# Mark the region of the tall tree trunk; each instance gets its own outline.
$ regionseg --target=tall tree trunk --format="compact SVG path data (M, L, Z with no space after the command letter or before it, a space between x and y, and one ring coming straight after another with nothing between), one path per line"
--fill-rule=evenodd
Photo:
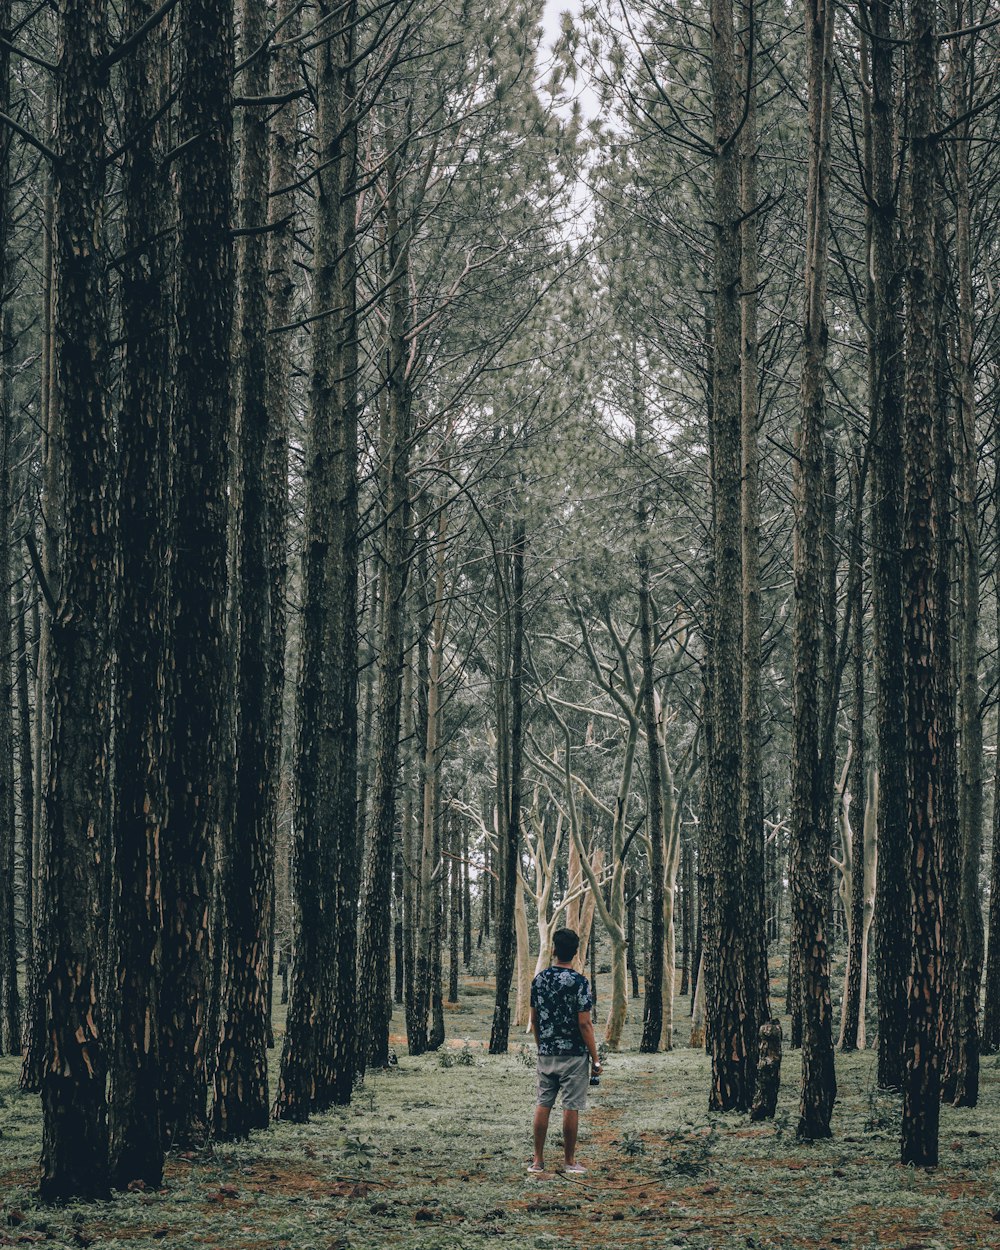
M903 368L900 315L902 272L897 253L897 185L895 162L896 95L893 78L892 4L887 0L861 0L861 25L871 31L871 153L866 200L870 246L868 270L871 337L869 355L869 394L873 433L871 512L873 628L875 691L875 751L878 776L878 857L875 912L875 961L878 991L878 1084L884 1088L901 1088L910 942L907 872L907 786L905 770L905 728L901 567L897 553L902 549L901 509L902 503Z
M275 771L272 678L272 578L270 569L268 461L270 434L267 400L267 189L269 185L267 111L261 105L244 108L239 150L238 224L241 230L236 253L236 323L234 341L236 458L234 500L236 513L235 616L237 671L236 708L236 766L232 818L221 829L221 886L226 928L222 981L226 988L219 1050L215 1066L212 1126L216 1139L239 1139L269 1123L267 1046L270 1011L268 959L274 880L275 833L274 818ZM268 23L266 0L240 0L242 94L251 98L268 95L268 58L259 51L266 41Z
M848 913L848 952L840 1046L846 1052L859 1047L859 1029L863 1038L863 1024L861 1017L864 975L862 949L866 935L865 916L865 883L866 877L865 834L868 822L865 805L866 782L864 611L862 567L862 526L857 522L853 528L850 556L848 611L851 615L851 667L853 679L853 693L851 709L851 763L849 777L851 847L844 847L845 857L849 849L851 865L850 891L845 903ZM852 476L852 508L859 522L864 503L861 464L856 460Z
M122 330L124 341L122 397L119 425L121 499L121 546L115 758L117 789L114 826L115 1012L109 1094L112 1182L121 1189L137 1180L154 1189L162 1182L163 1157L160 1109L160 1023L162 899L161 892L161 843L166 814L164 692L168 669L166 645L170 570L170 286L167 232L171 223L169 178L163 161L167 148L166 121L157 121L167 94L167 30L162 26L142 40L122 68L126 120L123 210ZM126 30L135 30L154 13L152 0L132 0L126 12Z
M509 995L514 968L515 941L514 928L514 909L520 847L521 774L522 769L524 604L526 536L525 520L519 515L514 519L511 550L512 573L508 609L510 616L509 698L510 720L508 818L501 832L502 882L503 891L497 923L496 946L496 995L489 1047L489 1054L507 1053L510 1019ZM497 732L505 733L506 725L500 722Z
M449 928L449 968L448 1003L457 1004L459 1000L459 963L462 895L461 890L461 845L458 816L450 806L445 814L446 828L450 834L447 839L449 858L450 885Z
M29 971L27 990L27 1041L19 1085L26 1091L39 1092L41 1088L46 1029L45 992L42 977L46 946L47 908L44 901L47 878L48 832L45 803L48 751L50 736L50 668L51 612L39 588L37 660L35 670L34 803L33 823L35 879L34 883L35 959ZM54 582L58 563L59 506L59 471L62 444L53 366L55 269L53 240L55 171L49 169L46 176L42 247L42 364L40 381L43 443L42 567L45 577ZM55 127L55 80L51 78L46 95L46 133L49 138Z
M354 1074L356 958L357 652L357 426L358 418L355 224L357 191L357 106L355 86L358 15L356 0L341 5L319 0L315 19L328 34L318 49L315 74L317 191L315 214L312 350L302 649L298 696L296 873L297 891L296 960L275 1117L302 1121L311 1111L349 1102Z
M644 481L639 481L635 519L638 533L636 560L639 582L638 588L641 662L642 666L642 709L647 749L647 799L646 822L649 846L650 894L650 957L645 969L645 996L640 1053L655 1053L659 1050L664 1014L663 987L665 932L664 927L665 870L664 780L661 768L660 729L653 663L656 645L650 584L650 557L648 540L649 516ZM644 403L639 377L639 366L636 347L632 360L634 439L639 474L645 471L646 437Z
M393 858L393 957L394 971L393 1002L402 1006L405 1000L404 995L406 960L404 919L405 875L401 830L397 830L394 837ZM401 783L405 785L405 773L401 770L400 777Z
M182 67L178 98L177 138L182 148L173 163L178 186L176 383L172 440L178 557L172 572L172 684L168 717L167 818L162 845L163 912L170 920L164 930L160 1012L163 1129L166 1143L175 1147L200 1142L207 1132L207 1049L214 1043L208 1029L212 967L211 909L220 821L220 765L227 752L230 656L226 624L230 405L230 367L233 288L231 257L232 195L231 191L233 34L231 5L225 0L188 0L178 20Z
M959 923L961 931L954 1045L952 1049L953 1080L951 1094L956 1106L976 1106L979 1093L979 1003L984 954L983 916L979 878L982 854L983 736L979 682L980 555L977 507L978 476L974 344L975 327L971 227L970 157L971 125L967 122L957 131L953 150L956 217L955 249L958 284L958 328L957 361L958 388L957 454L960 591L959 660L960 726L959 795L961 862ZM974 83L970 40L954 39L948 47L952 58L953 112L959 118L971 110ZM974 18L964 0L959 0L954 9L955 28L973 24Z
M443 871L438 830L440 726L440 705L444 632L444 560L447 531L447 510L441 507L438 513L433 591L433 609L425 600L424 608L431 611L427 640L426 703L424 743L419 894L419 919L415 974L417 1013L417 1031L410 1039L410 1053L417 1054L432 1048L433 1024L431 1017L437 969L435 943L439 925L440 881Z
M440 761L435 760L434 841L433 861L437 868L432 882L433 908L429 979L430 999L428 1049L434 1052L444 1044L445 1032L443 1001L443 949L446 924L447 870L444 854L444 815L440 801Z
M761 693L761 644L759 543L760 515L760 475L758 437L760 422L758 390L759 380L758 303L759 292L757 162L756 39L755 10L752 0L745 8L747 25L740 44L740 68L746 111L740 135L740 372L740 433L741 487L740 491L742 640L740 817L743 859L744 938L747 949L747 995L748 1029L756 1036L770 1014L770 1001L766 931L764 805L762 770Z
M632 998L639 998L639 983L636 944L637 930L637 890L635 869L629 869L625 886L627 899L626 918L627 970L630 976ZM687 992L686 983L682 989L682 994Z
M707 965L707 1014L712 1063L711 1110L748 1110L753 1092L757 1047L756 1026L749 1013L757 988L745 926L746 909L742 900L744 840L740 824L741 761L740 720L743 684L741 654L741 431L740 186L739 131L743 100L737 70L732 0L713 0L711 7L714 170L714 330L712 372L711 437L713 477L714 552L712 622L712 734L706 735L712 807L704 880L708 909L706 937L711 950Z
M938 68L935 6L928 0L912 0L907 31L910 142L906 372L904 567L903 601L909 856L908 869L912 934L903 1089L901 1161L929 1167L937 1164L941 1066L940 1012L942 999L943 861L938 793L941 720L940 625L937 527L941 519L935 506L935 407L937 396L938 323L935 286L935 208L938 194L935 137Z
M425 952L425 942L428 938L430 921L429 902L425 905L431 883L433 846L423 817L430 701L430 646L431 616L426 539L421 528L415 559L416 641L412 699L412 736L414 744L413 780L407 800L409 810L404 819L408 831L411 897L410 917L412 986L407 989L406 1017L408 1050L411 1055L426 1053L427 1045L429 994L429 960ZM422 502L418 512L423 515L425 508Z
M941 856L941 903L944 920L941 941L941 974L942 994L940 1010L941 1064L941 1097L948 1102L954 1099L958 1059L958 1021L961 993L960 976L963 936L961 910L961 831L957 741L957 715L958 699L955 628L958 621L951 604L957 584L953 517L954 495L956 417L950 358L951 333L941 311L948 303L950 279L946 211L943 194L938 195L935 208L935 247L934 298L938 312L937 355L935 363L937 387L933 405L934 453L933 469L935 524L935 601L938 614L936 633L936 675L939 686L938 703L936 790L938 804L934 813Z
M283 745L284 741L288 571L288 441L291 371L286 335L277 330L292 323L296 292L294 276L296 155L298 128L298 103L293 99L274 114L269 131L269 175L268 310L266 401L268 427L266 516L270 583L270 633L267 764L268 804L277 842L283 807ZM302 82L297 47L302 11L297 0L277 0L276 25L284 36L272 56L270 93L279 98L293 97ZM276 895L269 901L267 955L273 961ZM274 1046L270 1013L268 1017L268 1046ZM287 1003L287 958L282 993Z
M404 664L401 722L404 745L402 756L401 781L403 804L399 835L400 850L402 947L402 996L407 1035L411 1032L415 1002L415 931L417 908L417 882L414 844L414 826L413 743L415 739L414 665L412 661Z
M55 310L54 392L62 419L60 568L52 622L49 677L53 693L46 784L47 832L45 954L43 974L46 1042L42 1075L43 1132L40 1191L44 1201L106 1198L109 1187L102 974L106 936L103 915L109 840L109 777L115 495L107 397L110 390L103 222L105 175L106 9L103 0L67 0L59 9L55 142L60 159L55 171L53 260L58 297Z
M981 1048L983 1053L995 1054L1000 1048L1000 750L994 763L993 792L992 845L990 872L990 898L988 926ZM1000 630L1000 547L994 561L994 581L996 601L997 629ZM1000 454L995 450L995 469L994 500L1000 500ZM1000 441L1000 428L994 435L994 439Z
M837 723L840 706L841 667L837 664L838 584L839 548L836 535L838 484L836 438L832 423L828 423L824 406L824 438L821 525L821 624L820 679L818 698L820 726L819 785L822 797L821 820L828 850L825 924L829 950L835 947L838 927L843 924L835 870L832 861L839 840L836 828L836 801Z
M393 845L395 833L401 708L404 660L406 593L411 553L409 464L412 439L412 397L408 367L409 290L408 233L399 216L399 172L394 146L391 142L386 169L386 265L390 283L388 291L387 398L384 407L380 443L381 542L376 546L381 608L374 735L375 765L371 804L371 831L364 873L359 978L366 991L359 1004L358 1035L358 1065L361 1072L369 1061L376 1068L387 1065L391 1006L388 959Z
M650 956L645 971L645 997L640 1053L656 1053L660 1046L664 1015L663 982L665 934L664 925L664 847L663 780L660 763L660 731L653 664L655 645L649 579L649 558L648 547L643 537L637 557L639 576L640 639L643 677L643 712L647 745L647 830L650 847ZM644 514L640 519L640 525L645 526Z
M469 970L472 958L472 913L470 871L470 847L468 822L463 820L462 825L461 845L462 861L462 916L463 924L462 947L462 957L464 967Z
M18 956L15 908L16 832L14 746L15 742L13 666L15 631L11 608L11 535L13 515L13 466L16 450L13 423L11 384L13 369L13 339L9 303L0 317L0 1053L21 1054L20 999L18 981ZM8 237L9 215L9 130L0 141L0 289L10 290ZM0 51L0 107L7 111L9 91L8 51ZM4 21L4 4L0 2L0 22Z
M810 150L806 218L805 312L801 420L793 472L795 505L794 571L796 608L793 638L792 882L793 900L793 938L799 962L802 1009L802 1068L798 1136L807 1140L831 1136L830 1119L836 1094L827 923L829 892L830 827L823 810L830 805L820 747L820 690L822 529L827 328L826 291L831 105L834 15L826 0L807 0L805 11L807 49Z
M30 992L36 981L35 909L37 868L34 856L35 825L34 764L31 709L29 691L29 667L32 663L32 652L28 645L26 619L28 612L27 598L28 568L22 565L15 611L17 668L16 686L20 768L18 780L21 816L21 842L25 947L26 986L25 1005L30 1011L31 1001ZM36 601L33 605L36 620L38 615Z

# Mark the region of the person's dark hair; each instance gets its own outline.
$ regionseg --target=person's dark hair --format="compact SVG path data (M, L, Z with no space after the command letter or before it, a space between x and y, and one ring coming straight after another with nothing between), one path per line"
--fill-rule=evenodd
M576 932L567 928L561 928L554 932L552 940L554 953L560 962L570 962L575 956L579 948L579 938Z

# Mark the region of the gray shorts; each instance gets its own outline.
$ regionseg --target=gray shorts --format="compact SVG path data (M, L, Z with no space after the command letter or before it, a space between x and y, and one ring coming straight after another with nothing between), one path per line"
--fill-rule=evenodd
M562 1090L562 1103L564 1110L582 1111L586 1109L590 1075L590 1056L557 1056L539 1055L537 1059L537 1105L552 1108L555 1104L557 1093Z

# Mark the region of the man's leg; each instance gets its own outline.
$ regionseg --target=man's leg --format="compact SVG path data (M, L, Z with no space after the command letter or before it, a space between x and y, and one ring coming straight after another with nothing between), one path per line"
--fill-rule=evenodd
M544 1166L544 1148L550 1116L551 1108L546 1106L536 1105L533 1124L534 1144L534 1164L540 1167Z
M575 1162L575 1154L578 1132L579 1114L577 1110L563 1109L563 1139L565 1162L568 1166Z

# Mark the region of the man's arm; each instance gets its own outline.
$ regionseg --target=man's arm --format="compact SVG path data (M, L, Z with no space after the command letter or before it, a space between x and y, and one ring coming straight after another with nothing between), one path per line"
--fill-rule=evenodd
M593 1068L600 1071L602 1067L599 1057L590 1009L578 1013L578 1025L581 1037L589 1053Z
M530 1025L535 1041L537 1048L539 1044L539 1028L536 1008L532 1006L530 1009Z

